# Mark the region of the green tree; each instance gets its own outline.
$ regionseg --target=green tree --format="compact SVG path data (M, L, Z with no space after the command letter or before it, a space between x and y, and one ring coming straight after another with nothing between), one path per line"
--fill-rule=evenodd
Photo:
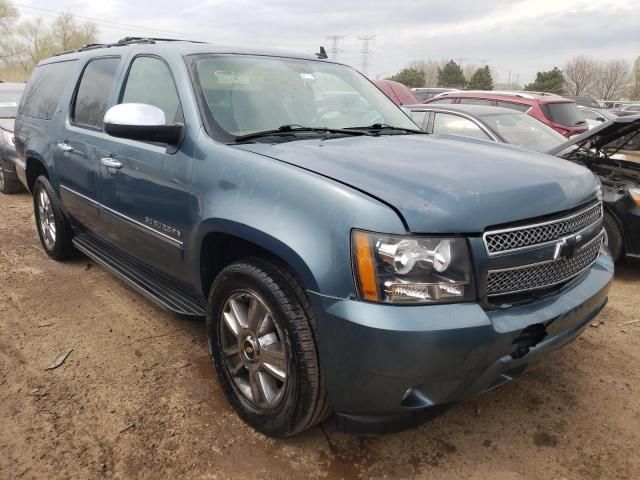
M438 69L438 86L452 88L464 88L467 83L462 69L457 63L451 60L443 67Z
M424 77L424 73L419 70L415 68L405 68L393 76L387 78L390 80L395 81L405 85L410 88L416 87L420 87L424 86L425 79Z
M493 78L489 66L485 66L480 68L475 71L468 84L468 89L479 90L494 90L494 85Z
M535 81L529 84L525 85L525 90L530 91L540 91L562 95L564 94L564 90L565 80L562 71L556 67L548 71L537 72Z

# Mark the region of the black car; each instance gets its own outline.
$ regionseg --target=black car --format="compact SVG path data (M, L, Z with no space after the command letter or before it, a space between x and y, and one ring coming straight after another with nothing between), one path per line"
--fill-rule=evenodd
M15 166L16 150L15 150L14 127L15 119L18 107L25 85L21 83L0 83L0 192L7 194L16 193L22 190L22 186L16 175Z
M429 133L444 136L464 137L506 143L567 159L586 166L598 176L602 184L605 206L605 227L608 245L614 258L618 260L624 256L628 259L640 260L640 116L626 116L602 123L588 131L568 140L563 136L531 116L509 109L496 107L460 104L424 104L403 107L420 127Z

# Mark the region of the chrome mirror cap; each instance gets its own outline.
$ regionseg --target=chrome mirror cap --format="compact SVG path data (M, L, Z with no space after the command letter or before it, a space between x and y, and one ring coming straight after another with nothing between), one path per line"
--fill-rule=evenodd
M166 121L164 113L161 109L152 105L139 103L123 103L109 108L104 117L104 124L139 126L162 126L166 125Z

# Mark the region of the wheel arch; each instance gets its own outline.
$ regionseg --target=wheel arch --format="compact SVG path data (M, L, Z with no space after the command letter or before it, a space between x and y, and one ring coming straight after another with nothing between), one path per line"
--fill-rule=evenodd
M318 290L318 284L309 266L295 250L279 239L272 236L267 233L246 225L227 220L211 220L202 224L199 232L196 250L200 256L196 260L199 267L198 281L203 295L207 296L214 279L223 268L236 260L248 257L258 257L288 266L296 275L304 290Z
M50 169L48 167L44 159L38 154L34 152L29 152L25 155L26 161L26 171L27 187L32 194L35 181L40 175L44 175L51 181Z

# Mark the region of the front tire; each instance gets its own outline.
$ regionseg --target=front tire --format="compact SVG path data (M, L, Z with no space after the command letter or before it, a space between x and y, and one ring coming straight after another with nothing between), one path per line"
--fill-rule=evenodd
M4 194L13 194L18 193L22 191L22 186L19 182L14 179L10 178L7 173L4 162L0 158L0 191Z
M73 256L74 250L72 243L73 234L67 219L64 215L58 199L47 177L43 176L39 176L34 183L33 194L34 210L37 228L41 243L47 255L59 261L65 260Z
M260 259L253 258L236 262L226 267L215 279L208 299L207 331L210 354L225 394L231 404L243 420L257 430L269 436L280 437L292 435L309 428L326 418L331 412L320 367L315 338L314 317L303 289L290 271Z
M613 216L608 212L605 211L604 215L605 245L609 248L613 261L616 262L621 258L624 248L624 244L621 230Z

